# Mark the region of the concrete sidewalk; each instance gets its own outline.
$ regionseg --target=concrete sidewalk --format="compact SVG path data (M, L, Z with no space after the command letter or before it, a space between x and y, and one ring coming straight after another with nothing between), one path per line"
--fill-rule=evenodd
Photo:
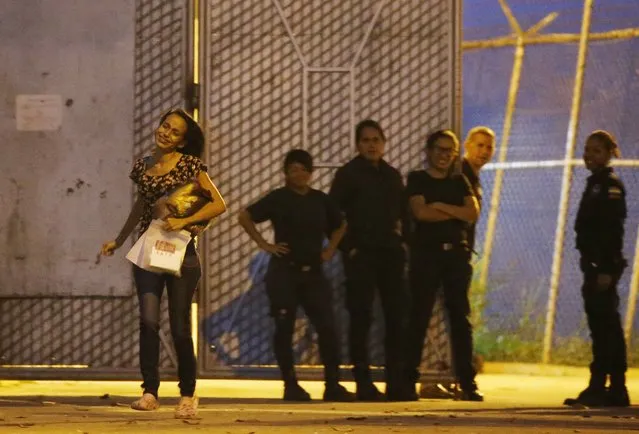
M618 433L639 430L639 407L624 409L595 409L562 407L563 398L574 395L584 387L585 378L570 376L539 376L504 374L484 374L477 379L487 399L485 403L470 403L445 400L423 400L412 403L361 403L339 404L318 401L302 404L290 404L281 402L281 384L275 381L225 380L202 380L197 383L200 400L199 419L185 422L173 419L173 407L177 401L177 387L174 381L163 383L160 393L162 406L159 411L147 413L132 411L127 405L140 394L138 382L0 381L0 433L165 433L195 431L226 434L301 433L333 434L338 433L468 433ZM323 389L321 382L302 382L314 399L320 399ZM629 381L632 402L639 403L639 379L632 375ZM349 389L354 390L353 383L344 383Z

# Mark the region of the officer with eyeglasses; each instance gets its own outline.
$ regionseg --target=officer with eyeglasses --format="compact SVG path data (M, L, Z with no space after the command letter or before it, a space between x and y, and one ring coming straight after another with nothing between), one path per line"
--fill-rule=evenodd
M466 177L451 170L459 154L459 141L451 130L439 130L429 135L426 144L427 169L414 171L409 174L406 188L410 212L414 225L410 238L409 280L412 300L405 355L407 387L414 388L420 377L419 370L426 332L431 318L437 292L441 288L443 292L445 305L449 318L455 376L461 387L461 399L468 401L483 401L483 396L478 390L475 380L476 373L472 363L472 327L470 321L470 306L468 294L472 276L471 251L468 241L468 230L479 216L479 206Z

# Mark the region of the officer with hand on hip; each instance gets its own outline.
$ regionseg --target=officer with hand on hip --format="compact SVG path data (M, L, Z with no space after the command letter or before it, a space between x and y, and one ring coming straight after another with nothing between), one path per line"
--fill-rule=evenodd
M339 384L340 347L333 314L332 289L323 272L322 263L331 259L347 227L339 209L326 194L309 186L313 168L312 156L304 150L295 149L287 153L284 162L285 186L274 190L242 211L239 216L239 223L260 248L271 255L265 280L272 316L275 324L274 351L284 384L284 401L310 401L310 396L298 383L295 371L292 343L298 306L303 308L317 334L320 356L324 365L325 381L324 401L354 401L354 395ZM271 221L275 235L275 244L267 243L254 224ZM328 236L328 245L323 249L323 240Z

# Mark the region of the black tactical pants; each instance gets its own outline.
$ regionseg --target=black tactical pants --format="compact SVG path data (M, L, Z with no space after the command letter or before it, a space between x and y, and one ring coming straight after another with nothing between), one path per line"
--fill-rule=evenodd
M349 340L350 359L354 367L354 376L356 381L370 381L369 334L373 319L373 308L376 289L379 293L385 324L385 336L384 340L386 364L386 380L392 382L393 374L401 374L402 365L403 345L407 314L407 300L404 275L405 253L399 241L396 246L386 248L366 249L357 249L353 255L344 254L344 262L346 278L346 303L350 317Z
M612 282L607 289L599 289L597 283L598 270L592 266L586 259L582 258L581 266L584 276L584 282L582 288L582 294L589 327L591 333L593 360L590 366L591 373L595 376L619 376L625 373L627 368L626 348L620 316L618 311L619 299L617 285L623 271L622 264L612 275Z
M275 356L285 383L293 383L297 381L294 366L294 359L292 345L296 316L298 305L303 308L318 336L318 342L320 357L325 368L325 379L327 384L333 384L339 382L339 343L335 326L332 302L331 288L320 266L313 267L293 266L285 260L273 257L270 262L266 277L266 290L270 301L271 313L275 323L274 344Z
M472 276L472 267L470 263L470 252L464 247L447 244L433 248L413 248L411 252L409 277L412 300L409 326L407 333L406 356L407 377L409 382L414 383L419 380L419 368L421 361L425 337L430 321L438 289L443 289L445 307L449 317L451 341L455 374L463 390L472 390L476 387L474 381L476 374L472 362L473 343L470 319L469 288Z

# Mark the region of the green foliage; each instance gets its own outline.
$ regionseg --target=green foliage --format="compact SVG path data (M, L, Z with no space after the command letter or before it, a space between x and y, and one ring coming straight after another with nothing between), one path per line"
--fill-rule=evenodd
M538 306L544 287L523 288L513 299L512 309L508 312L491 317L489 322L483 315L486 311L488 296L493 289L486 287L480 287L479 282L474 280L471 287L470 298L472 315L471 319L474 326L474 339L475 351L487 361L530 363L540 363L542 359L545 319L546 311L539 312ZM551 363L556 364L574 366L587 366L591 360L591 343L585 318L577 330L572 336L554 336L551 354ZM628 366L639 366L639 333L631 339L628 352Z

